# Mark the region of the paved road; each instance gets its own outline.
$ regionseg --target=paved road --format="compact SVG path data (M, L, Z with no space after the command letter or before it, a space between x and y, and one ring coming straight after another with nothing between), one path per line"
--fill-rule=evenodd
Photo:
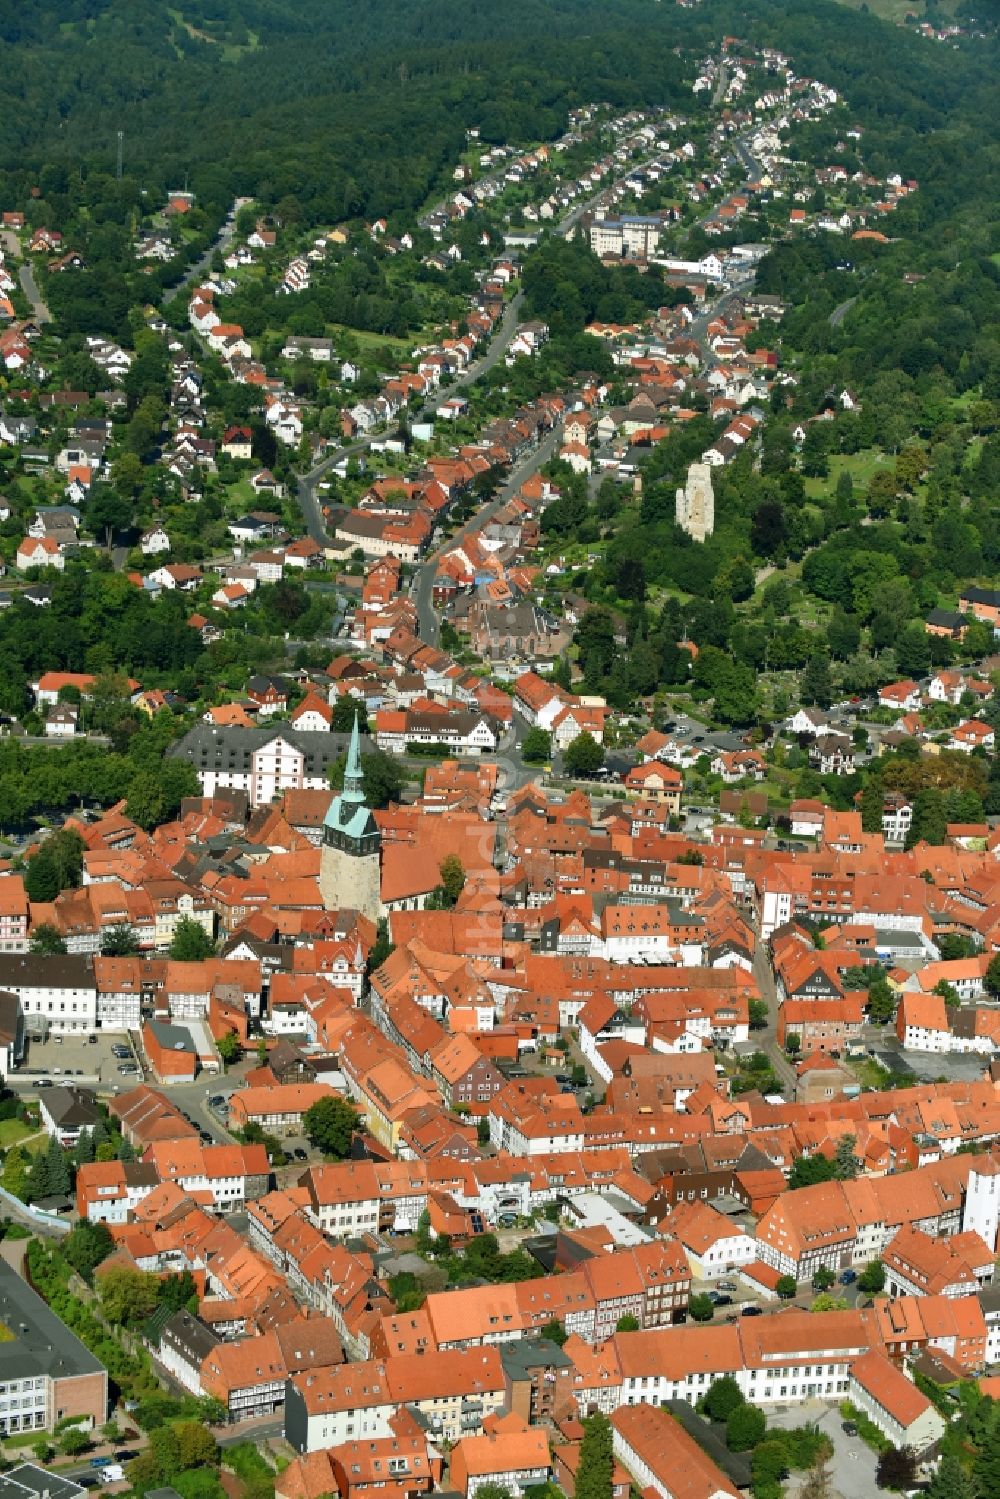
M733 143L734 149L743 167L749 181L759 180L762 172L762 165L751 153L746 141L741 137L737 137Z
M25 263L20 266L19 275L20 283L25 294L31 304L34 321L40 325L52 321L50 312L39 290L35 280L32 265Z
M284 1423L282 1418L264 1418L258 1421L241 1423L237 1429L219 1428L214 1429L219 1445L224 1448L237 1445L249 1440L257 1444L269 1439L283 1437Z
M35 281L33 269L30 263L26 261L19 266L19 278L22 289L30 304L34 321L40 325L51 321L50 311L43 299ZM12 261L21 261L21 244L16 234L12 231L4 231L0 236L5 252Z
M841 323L848 312L857 300L857 294L837 306L830 314L829 321L831 326L836 327Z
M789 1097L793 1097L796 1078L794 1067L790 1064L777 1042L777 1012L778 1006L775 981L765 944L757 934L753 971L762 996L768 1007L768 1023L764 1030L751 1032L751 1039L760 1051L764 1051L771 1061L775 1073Z
M449 385L439 389L423 408L426 413L436 413L445 402L464 388L475 383L491 370L505 354L516 333L524 298L523 292L519 290L507 305L501 318L492 333L486 351Z
M560 435L558 428L550 432L518 463L512 468L506 480L489 503L480 509L452 535L423 560L416 571L417 581L413 588L418 614L418 631L422 640L429 644L437 644L439 623L432 599L432 589L437 563L442 553L453 548L474 531L480 530L513 497L528 478L552 458L559 443Z
M718 82L712 98L712 107L718 107L722 101L729 82L729 76L725 66L724 62L720 61L720 69Z
M207 1106L207 1098L219 1094L228 1096L241 1085L241 1077L234 1072L221 1076L201 1077L193 1083L170 1086L168 1096L182 1111L190 1116L197 1128L210 1134L215 1143L231 1143L232 1139L221 1120Z
M236 227L235 221L236 209L234 204L222 225L215 239L200 258L189 268L178 282L163 289L161 302L166 303L182 293L189 286L201 278L209 268L216 251L225 252L234 238Z
M492 334L486 351L449 385L439 390L425 403L422 414L429 416L435 413L445 401L474 383L493 368L505 354L516 333L524 293L519 292L512 298ZM309 536L321 545L329 540L317 490L320 481L339 461L368 452L374 442L387 434L378 434L337 449L298 480L297 497Z

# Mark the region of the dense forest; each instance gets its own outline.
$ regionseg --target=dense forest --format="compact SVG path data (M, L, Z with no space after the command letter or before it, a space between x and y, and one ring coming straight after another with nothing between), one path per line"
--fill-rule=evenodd
M187 180L203 204L222 209L236 193L253 194L266 204L293 198L313 222L415 209L456 163L469 125L480 127L484 141L548 139L564 127L568 106L601 98L620 105L676 99L684 67L669 43L680 39L678 20L665 28L662 13L639 0L512 0L506 5L340 0L199 0L170 7L161 0L43 0L34 6L0 5L0 34L7 64L0 79L0 151L8 166L7 197L26 173L39 175L43 195L64 193L71 177L114 172L117 130L124 131L126 172L121 192L157 196Z
M890 35L876 18L813 0L756 0L685 9L629 0L511 0L504 6L436 0L180 0L42 0L28 7L6 0L0 6L0 35L7 65L0 77L0 197L20 199L27 183L57 210L65 197L99 200L102 220L121 218L188 181L204 206L220 212L238 191L272 204L291 198L311 222L416 209L447 177L473 124L487 141L532 141L557 134L570 106L603 99L617 106L681 103L688 112L698 107L682 49L715 49L723 32L773 43L794 57L799 68L841 88L865 126L868 165L921 177L922 190L911 215L927 226L952 209L965 221L996 175L994 42L958 52L928 45L899 28ZM117 130L124 135L124 177L111 194L101 179L114 174Z

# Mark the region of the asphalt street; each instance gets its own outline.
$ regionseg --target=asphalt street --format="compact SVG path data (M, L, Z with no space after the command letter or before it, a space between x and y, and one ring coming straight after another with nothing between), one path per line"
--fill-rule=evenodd
M557 429L549 433L512 468L507 478L493 498L421 562L416 571L416 581L413 590L417 608L419 636L428 644L437 644L440 627L438 617L432 601L433 582L438 561L443 551L452 549L474 531L480 530L516 494L527 479L553 457L559 442L560 435Z
M38 324L50 322L51 318L49 310L42 297L35 280L31 264L26 261L19 265L19 278L23 292L31 305L33 319ZM21 257L21 246L17 235L9 230L0 234L0 240L6 253L12 261L19 261Z
M217 251L225 253L234 238L236 230L236 209L234 204L222 225L215 239L200 258L192 265L178 282L163 290L162 301L166 303L182 293L185 289L201 278L210 267L213 257Z

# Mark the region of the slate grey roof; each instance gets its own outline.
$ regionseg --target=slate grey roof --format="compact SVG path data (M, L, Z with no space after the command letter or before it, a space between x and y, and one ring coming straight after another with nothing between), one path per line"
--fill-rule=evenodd
M197 1055L197 1049L192 1035L186 1028L153 1019L147 1022L150 1031L162 1049Z
M200 723L167 750L168 755L189 760L196 769L250 773L253 754L276 738L281 738L301 751L305 758L306 775L322 775L341 754L346 754L349 738L348 734L301 730L284 721L271 727L251 729ZM370 738L362 741L362 752L370 752L373 748Z
M96 989L92 964L84 954L8 954L0 954L0 990L16 991L22 988L53 988Z
M57 1379L105 1372L104 1367L45 1303L5 1261L0 1260L0 1320L14 1336L10 1341L0 1341L0 1382L37 1375Z
M46 1111L57 1128L65 1129L88 1128L96 1124L101 1116L92 1095L73 1085L61 1085L48 1090L42 1102Z
M19 1464L0 1476L0 1499L40 1499L46 1495L51 1499L79 1499L88 1492L84 1487L72 1480L58 1475L35 1464L26 1462Z

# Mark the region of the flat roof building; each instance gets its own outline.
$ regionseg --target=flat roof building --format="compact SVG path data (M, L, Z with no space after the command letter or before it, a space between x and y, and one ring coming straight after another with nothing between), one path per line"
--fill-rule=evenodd
M84 1429L99 1427L107 1415L107 1372L101 1363L6 1262L0 1261L0 1381L8 1396L0 1413L0 1435L5 1437L13 1433L35 1430L52 1431L58 1422L71 1417L80 1418Z

